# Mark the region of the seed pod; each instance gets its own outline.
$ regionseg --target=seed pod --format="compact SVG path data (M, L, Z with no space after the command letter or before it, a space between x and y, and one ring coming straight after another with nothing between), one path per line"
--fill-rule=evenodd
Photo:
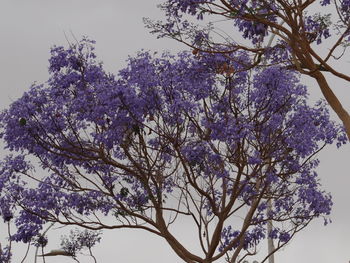
M122 189L121 187L120 194L122 197L127 197L127 196L129 192L128 188L124 187Z
M200 51L196 48L192 50L192 54L195 55L197 55L199 52Z
M19 122L20 126L25 126L27 122L25 118L24 119L23 117L19 119Z

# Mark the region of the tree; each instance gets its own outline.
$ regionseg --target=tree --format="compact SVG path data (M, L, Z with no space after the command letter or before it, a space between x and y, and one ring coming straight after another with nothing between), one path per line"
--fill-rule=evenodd
M339 70L334 62L342 58L350 42L350 0L320 0L278 0L274 1L266 0L185 0L166 0L162 7L165 11L167 18L167 22L146 20L147 25L161 37L171 37L191 47L195 53L219 53L228 55L238 50L242 50L249 53L254 59L244 67L251 68L265 63L274 64L283 64L288 68L296 70L316 80L326 100L344 124L348 136L350 139L350 115L343 107L329 85L325 73L333 75L343 80L350 82L350 76L343 69ZM236 29L234 38L215 29L214 25L219 18L219 22L229 21L230 31L233 25ZM187 14L194 17L198 20L203 20L207 18L209 22L206 27L193 24L187 18ZM266 40L271 33L278 38L275 44L270 47ZM318 49L318 44L324 49ZM240 31L242 38L238 36Z
M79 262L76 258L77 253L82 250L86 248L89 252L89 256L93 258L94 262L97 263L97 260L92 251L92 247L96 245L96 243L99 243L101 239L100 235L102 234L100 232L92 231L84 230L86 231L80 231L76 229L76 230L70 232L70 233L69 237L64 236L61 243L62 249L63 250L53 251L52 251L48 254L64 254L64 255L73 257L77 262Z
M241 50L230 54L212 54L197 56L184 52L175 56L165 53L157 57L143 51L128 61L128 65L116 76L106 73L93 52L93 41L85 39L70 48L54 47L49 62L50 77L46 84L35 85L0 115L1 136L11 154L1 162L0 179L0 214L6 221L14 220L17 230L10 240L26 242L39 235L44 224L54 222L64 225L73 225L92 230L128 228L146 230L165 239L182 261L208 263L223 258L228 262L240 262L257 253L258 243L266 237L266 222L271 219L275 225L269 236L277 241L275 252L289 242L292 237L317 217L323 217L327 224L331 207L331 196L320 189L315 168L319 165L315 155L326 145L336 141L338 146L346 143L346 136L342 128L331 121L325 104L321 101L312 107L308 105L306 87L300 84L297 73L279 66L247 71L241 62L251 63L249 56ZM172 227L182 227L178 222L185 217L191 220L201 254L195 254L187 249L176 236ZM43 171L36 171L30 161L38 163ZM115 223L111 224L107 217L114 217ZM267 213L268 201L273 205Z

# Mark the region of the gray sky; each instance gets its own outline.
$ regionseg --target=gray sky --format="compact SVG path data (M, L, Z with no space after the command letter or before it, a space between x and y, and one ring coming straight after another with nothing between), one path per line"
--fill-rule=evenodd
M0 0L0 87L1 91L0 102L1 110L6 107L26 90L33 81L44 82L48 76L47 70L50 47L55 44L60 45L66 45L65 33L71 41L71 31L78 39L83 35L87 35L97 41L97 56L104 62L106 70L114 73L125 65L125 59L142 48L160 51L166 49L175 52L186 48L172 40L166 39L158 40L145 29L142 22L142 17L160 18L161 12L155 7L161 0L135 0L131 1L121 0L102 0L98 1L88 0ZM324 188L332 193L334 202L332 218L333 223L324 228L322 219L316 220L306 229L302 232L281 252L276 255L276 263L308 262L327 263L344 263L350 261L350 193L349 189L350 181L349 169L347 163L350 159L350 144L340 150L335 147L329 147L320 154L321 165L318 170L321 177ZM107 263L117 262L130 263L150 262L161 263L165 262L172 263L182 262L171 250L165 241L146 232L121 230L123 231L105 231L101 245L96 247L96 255L100 262ZM343 102L346 108L350 111L350 89L349 84L335 79L331 79L332 86ZM62 229L52 231L47 250L54 249L58 241L57 236L62 233ZM313 81L306 80L310 92L315 100L320 97L319 89ZM70 258L48 258L47 263L64 263L73 262ZM22 246L16 248L13 262L17 262L23 255L25 250ZM186 236L186 224L177 230L190 245L192 236ZM345 56L345 61L338 66L344 69L349 68L349 62ZM33 262L32 257L26 262ZM91 262L86 259L81 262ZM2 228L0 235L4 233Z

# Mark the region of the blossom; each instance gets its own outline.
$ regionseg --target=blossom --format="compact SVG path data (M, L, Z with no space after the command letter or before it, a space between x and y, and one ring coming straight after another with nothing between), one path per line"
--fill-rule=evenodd
M227 56L222 54L212 54L194 57L190 52L182 52L176 55L166 53L156 56L144 51L128 59L128 65L115 75L107 73L94 54L92 41L85 39L70 48L53 47L49 68L50 78L46 83L34 85L0 115L0 135L11 154L2 161L0 171L0 215L5 221L14 220L16 231L10 239L29 243L33 237L39 237L44 224L48 222L63 222L97 230L106 226L100 218L115 214L116 226L124 227L142 222L142 226L152 232L165 220L159 218L171 211L196 217L196 212L188 212L190 202L199 209L199 218L217 216L227 211L240 213L244 209L254 209L247 221L250 225L231 224L229 220L222 223L220 253L228 252L240 245L247 251L256 246L266 237L265 228L266 220L275 219L285 227L276 228L273 236L282 242L288 242L293 233L315 218L328 216L332 205L331 196L321 189L316 171L318 163L314 156L325 145L335 143L341 145L347 142L343 128L331 120L325 103L321 101L312 106L307 103L306 86L299 84L299 74L282 66L244 71L243 63L252 63L246 53L238 51ZM90 247L100 240L98 235L88 232L81 234L75 233L61 244L68 253L74 254L83 247ZM39 164L44 173L37 173L30 161L34 161ZM236 69L227 74L219 70L223 65ZM172 207L174 200L179 203L178 211ZM273 204L268 212L267 200Z

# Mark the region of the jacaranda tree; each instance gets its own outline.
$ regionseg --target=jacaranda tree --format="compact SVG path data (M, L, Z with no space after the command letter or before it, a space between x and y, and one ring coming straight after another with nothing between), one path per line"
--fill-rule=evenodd
M333 92L326 77L332 75L342 80L350 82L350 75L346 68L339 68L339 61L345 53L346 48L350 45L350 0L344 0L218 0L165 0L162 6L168 20L159 22L147 21L148 26L161 37L164 36L173 38L193 48L194 53L219 53L228 55L239 50L247 51L253 60L245 67L250 68L260 64L278 64L298 71L315 79L328 103L342 121L350 139L350 116ZM270 43L272 36L276 36L276 41ZM190 23L197 19L200 23Z
M324 102L308 107L306 87L299 83L297 73L280 66L246 71L243 65L252 63L248 55L241 51L225 54L215 53L197 57L185 52L174 56L167 53L158 56L143 52L128 60L128 65L115 76L104 71L101 63L96 60L93 50L93 41L84 40L68 48L54 47L49 62L50 79L43 85L35 84L0 115L1 135L7 149L13 153L2 160L0 171L0 212L4 222L13 221L17 228L10 240L21 242L29 242L40 235L45 224L73 225L90 230L129 228L146 230L165 239L178 256L185 262L209 263L220 259L229 262L240 262L256 254L260 242L267 238L266 223L272 221L274 227L269 235L276 243L275 252L289 242L294 235L309 224L311 220L321 216L327 224L332 203L330 195L321 190L315 169L319 163L315 156L325 145L336 142L339 146L347 141L343 128L330 121ZM201 254L190 251L178 237L184 217L192 223L191 233ZM2 258L10 258L10 250L3 247ZM228 70L229 63L234 70Z

